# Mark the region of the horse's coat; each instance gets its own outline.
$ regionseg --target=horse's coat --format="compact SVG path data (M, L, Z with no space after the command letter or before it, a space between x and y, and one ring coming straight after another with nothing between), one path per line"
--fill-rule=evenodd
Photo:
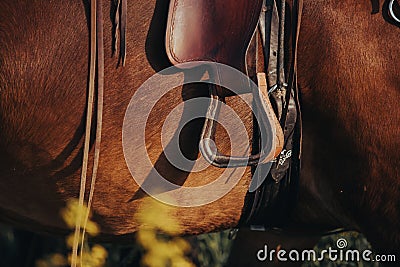
M383 250L390 242L392 251L397 251L400 245L400 187L399 172L400 122L399 105L400 63L399 28L386 22L380 14L371 15L371 2L305 0L302 26L299 44L298 74L302 97L304 130L303 147L303 162L299 198L294 221L310 227L317 225L324 229L333 226L351 227L363 231L376 247ZM6 0L0 2L0 200L1 218L26 228L54 232L64 232L64 225L58 214L66 199L78 196L88 63L88 27L84 1L52 2L37 0L27 2ZM164 34L168 2L150 1L128 1L128 26L126 67L116 68L117 60L111 58L111 20L105 14L105 90L102 147L99 172L94 198L93 210L104 235L122 235L134 232L138 226L133 216L147 196L138 188L127 169L122 151L121 138L122 123L126 107L137 88L151 75L169 65L164 49ZM162 122L173 108L184 100L203 93L188 86L184 90L174 89L160 100L149 119L146 135L149 156L158 171L175 183L193 186L204 184L218 177L224 171L211 167L200 173L189 173L178 170L169 164L162 152L160 137ZM235 226L240 219L250 178L250 170L246 169L245 175L236 187L226 196L218 201L202 207L174 209L174 215L181 221L183 233L197 233ZM189 158L196 158L198 154L197 145L202 123L199 119L190 123L182 133L183 151ZM227 101L236 110L250 133L252 114L236 96ZM227 136L222 133L217 138L223 150L229 151L229 145L222 141ZM111 10L108 1L103 10Z

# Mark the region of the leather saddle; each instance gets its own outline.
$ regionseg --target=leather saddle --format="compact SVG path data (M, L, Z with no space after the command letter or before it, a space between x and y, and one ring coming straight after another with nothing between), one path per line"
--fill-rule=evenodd
M198 61L209 61L225 64L246 73L246 53L250 42L256 30L262 6L264 0L225 0L221 1L213 0L171 0L169 10L166 35L166 51L171 62L175 65L182 63ZM228 156L221 154L216 147L211 145L209 140L214 141L215 126L216 116L206 120L200 143L200 150L207 161L218 167L236 167L256 164L273 160L282 150L284 140L282 130L272 108L266 90L265 75L258 75L260 92L253 93L259 111L265 119L265 123L260 123L260 127L273 127L277 130L273 140L272 150L265 151L261 154L248 157ZM213 109L217 110L220 102L224 97L233 95L231 91L217 88L215 94L210 103L209 111ZM250 93L250 91L243 90L238 93ZM234 163L228 166L228 162Z
M247 0L225 0L221 1L211 0L170 0L170 6L167 26L166 43L167 53L171 62L175 64L193 61L213 61L229 65L241 71L245 72L245 57L248 45L257 25L262 4L262 0L251 1Z

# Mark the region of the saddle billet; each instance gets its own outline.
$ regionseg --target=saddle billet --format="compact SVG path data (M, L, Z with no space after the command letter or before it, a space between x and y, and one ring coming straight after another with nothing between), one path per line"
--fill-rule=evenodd
M284 130L284 146L282 152L273 163L266 178L267 171L262 165L257 168L253 168L253 180L260 180L264 182L256 190L248 195L246 203L240 224L249 225L258 229L281 227L287 223L292 210L296 202L300 170L302 124L301 119L301 113L297 83L297 47L300 28L303 0L294 0L291 8L285 15L285 1L265 0L263 10L260 16L260 29L264 52L264 61L267 66L268 74L268 84L271 102ZM291 55L288 59L289 68L286 73L278 71L285 63L278 55L286 50L282 45L288 40L282 40L277 32L285 31L289 28L291 43ZM283 26L285 16L290 16L291 25ZM253 150L258 151L260 146L259 142L253 142ZM287 75L287 83L281 78Z
M262 4L262 0L252 1L242 0L238 1L192 0L171 0L169 10L166 37L166 48L169 59L175 65L187 62L207 61L223 63L246 73L245 58L248 46L257 25ZM283 143L283 134L276 120L267 96L258 92L252 92L256 105L262 114L260 124L263 129L272 127L277 130L273 137L272 143L267 144L256 154L245 157L241 156L230 156L220 153L215 145L215 134L217 118L221 102L224 102L224 97L232 95L232 92L218 86L212 85L209 87L211 98L199 146L201 153L206 160L215 166L224 168L254 165L272 160L280 153ZM217 68L212 71L221 76ZM238 93L250 93L249 91L243 90Z

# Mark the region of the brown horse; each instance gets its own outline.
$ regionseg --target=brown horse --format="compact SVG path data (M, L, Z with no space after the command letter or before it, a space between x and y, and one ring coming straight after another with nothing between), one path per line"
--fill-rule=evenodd
M400 245L400 191L399 166L400 114L399 103L400 66L399 25L380 14L371 15L371 2L305 0L299 44L298 75L303 113L303 158L298 201L293 219L288 223L301 229L310 228L327 229L332 227L342 226L362 230L377 249L387 252L398 252ZM68 198L78 198L83 140L88 61L87 1L15 1L5 0L0 2L0 199L1 219L22 227L40 231L64 233L67 228L58 214ZM94 217L104 236L123 236L134 232L139 228L134 216L147 196L133 180L125 161L122 146L122 127L125 112L130 100L141 84L152 75L170 65L164 48L165 29L168 1L147 0L143 1L128 1L127 56L125 68L117 68L117 61L111 57L112 25L110 17L105 15L105 91L102 139L99 172L93 202ZM205 185L220 176L224 170L212 166L200 172L187 172L177 169L168 162L161 145L162 123L173 108L187 99L208 93L189 86L172 90L158 102L148 120L146 128L146 144L149 157L156 169L168 179L180 185L191 186ZM217 201L198 207L174 208L174 216L179 220L184 234L196 234L235 226L241 217L251 177L250 168L246 168L242 178L232 191ZM198 155L198 144L202 120L195 120L186 125L181 134L182 149L187 158L196 159ZM249 110L238 97L231 97L226 100L235 109L250 133L252 116ZM229 144L224 144L225 132L216 137L222 151L229 152ZM104 10L112 10L111 3L105 2ZM387 3L383 3L383 12L387 10Z

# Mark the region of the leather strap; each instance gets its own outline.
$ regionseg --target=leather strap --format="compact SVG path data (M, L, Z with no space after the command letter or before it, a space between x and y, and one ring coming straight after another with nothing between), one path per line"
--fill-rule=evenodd
M127 0L122 0L121 11L121 19L120 24L121 30L120 53L120 60L122 60L122 65L125 66L126 56L126 35L127 15Z
M127 13L127 0L116 0L115 6L114 23L114 27L113 50L113 54L114 56L117 52L117 48L118 40L119 42L119 48L118 63L122 62L122 66L126 65L125 64L126 56L126 35ZM120 36L120 40L119 40L119 36Z
M301 118L297 84L296 70L297 60L297 45L301 22L302 6L302 0L294 0L292 11L292 56L288 79L288 84L283 86L279 80L279 76L274 73L281 68L279 59L276 59L276 50L284 51L276 42L277 36L272 32L279 31L280 36L284 35L280 32L284 27L280 26L278 31L273 21L276 17L275 13L274 4L269 0L265 0L264 15L262 12L260 23L262 23L264 18L265 28L260 27L263 39L265 49L264 54L266 63L268 62L269 85L276 86L278 88L271 93L271 99L277 114L281 119L281 125L284 130L285 142L284 149L271 168L271 172L260 187L253 194L249 194L249 198L252 198L250 208L245 214L241 221L248 225L275 226L279 225L286 219L297 197L297 192L300 162L301 138ZM262 180L268 170L261 164L257 169L253 168L253 179ZM254 146L255 150L259 149L259 144L255 141ZM271 36L267 35L269 27L271 30ZM255 132L254 140L257 140L257 132ZM280 21L283 22L281 13L279 13L281 17Z
M86 114L86 124L81 175L78 205L79 206L75 227L71 261L71 267L76 267L78 262L79 243L81 243L80 250L80 266L82 266L83 252L83 247L85 238L85 234L93 198L98 167L99 164L102 124L104 86L104 58L103 35L103 25L102 4L102 0L92 0L90 8L90 48L89 83ZM91 134L91 126L93 114L93 109L95 89L96 81L97 83L97 117L96 132L94 150L94 159L90 181L90 190L86 209L84 209L85 205L84 201L85 197L88 166Z
M98 0L99 2L97 6L97 21L96 25L97 39L97 113L96 134L95 138L94 157L90 188L87 206L87 212L85 215L83 223L82 232L81 248L83 247L85 238L85 234L92 204L99 162L100 155L101 139L103 109L104 91L104 52L103 29L103 23L102 4L101 0ZM83 250L81 249L81 260L83 257Z
M93 102L95 87L95 79L96 57L97 42L96 33L96 22L97 16L96 8L97 0L92 0L90 10L90 54L89 77L89 87L87 101L85 138L84 141L83 156L80 183L79 197L78 204L78 212L76 220L75 228L73 245L72 250L71 267L76 267L77 265L79 243L81 232L81 226L83 217L83 213L84 199L85 189L87 177L88 163L89 153L91 125L92 118Z

